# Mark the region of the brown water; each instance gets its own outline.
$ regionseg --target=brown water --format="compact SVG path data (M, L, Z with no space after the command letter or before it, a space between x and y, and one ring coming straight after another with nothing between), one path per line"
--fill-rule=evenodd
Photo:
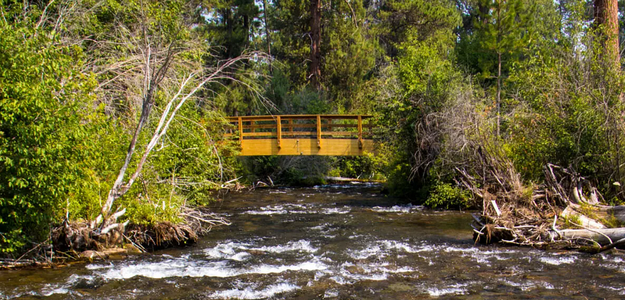
M0 271L0 299L334 299L416 299L437 297L444 298L496 299L521 298L625 298L625 258L618 253L591 255L572 252L548 252L529 249L476 246L471 242L470 214L461 212L436 212L397 202L378 193L379 186L349 185L296 189L272 189L231 195L222 202L214 204L214 210L229 217L233 226L216 228L196 245L186 248L163 251L119 261L102 262L48 270Z

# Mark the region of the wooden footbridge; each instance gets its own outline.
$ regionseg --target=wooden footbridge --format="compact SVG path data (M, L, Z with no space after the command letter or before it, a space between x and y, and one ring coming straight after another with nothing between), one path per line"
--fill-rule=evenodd
M372 116L368 115L268 115L264 116L251 116L229 117L229 121L234 125L237 131L226 135L238 139L241 145L241 156L295 155L357 156L363 155L367 152L373 152L373 125L369 122Z

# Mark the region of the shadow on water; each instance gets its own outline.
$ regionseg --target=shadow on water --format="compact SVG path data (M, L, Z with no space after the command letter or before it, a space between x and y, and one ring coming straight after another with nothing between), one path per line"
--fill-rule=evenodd
M223 201L212 204L214 211L227 217L233 222L232 226L214 228L210 234L191 247L165 250L121 261L98 262L55 270L25 270L0 273L0 298L49 299L333 299L406 299L441 298L491 299L510 298L620 298L625 296L625 259L617 252L592 256L573 252L547 252L524 248L475 246L471 239L470 216L467 212L447 211L431 211L415 205L406 204L379 193L379 185L335 185L310 188L276 188L228 195Z

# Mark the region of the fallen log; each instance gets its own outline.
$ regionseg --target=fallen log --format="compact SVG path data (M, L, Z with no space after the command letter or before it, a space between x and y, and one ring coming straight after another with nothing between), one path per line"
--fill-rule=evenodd
M592 207L596 209L598 215L604 218L606 218L611 215L619 221L623 223L625 223L625 205L615 206L596 205L598 206L594 206Z
M599 253L602 252L615 248L620 246L625 245L625 238L623 239L621 239L611 244L604 246L599 249Z
M603 224L577 211L573 207L573 205L568 205L562 212L559 216L566 218L571 219L575 218L578 224L584 228L594 229L598 229L607 228Z
M555 239L559 237L566 239L579 239L592 240L602 245L608 245L614 242L625 238L625 228L605 228L603 229L566 229L555 231L550 232L551 236Z

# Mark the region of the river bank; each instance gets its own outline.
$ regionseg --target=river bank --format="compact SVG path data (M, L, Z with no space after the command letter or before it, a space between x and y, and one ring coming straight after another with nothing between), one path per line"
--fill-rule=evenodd
M274 188L228 194L224 200L210 205L213 212L232 221L232 225L213 228L209 235L186 247L165 249L121 260L99 261L52 269L1 271L0 299L30 299L35 298L58 299L143 299L158 298L181 299L346 299L408 299L437 297L507 299L534 297L604 297L621 298L625 291L619 283L625 281L625 259L618 251L596 255L565 251L540 251L529 248L474 245L469 224L472 218L469 212L429 210L420 206L407 204L379 193L380 187L375 185L342 185L338 184L304 188Z

